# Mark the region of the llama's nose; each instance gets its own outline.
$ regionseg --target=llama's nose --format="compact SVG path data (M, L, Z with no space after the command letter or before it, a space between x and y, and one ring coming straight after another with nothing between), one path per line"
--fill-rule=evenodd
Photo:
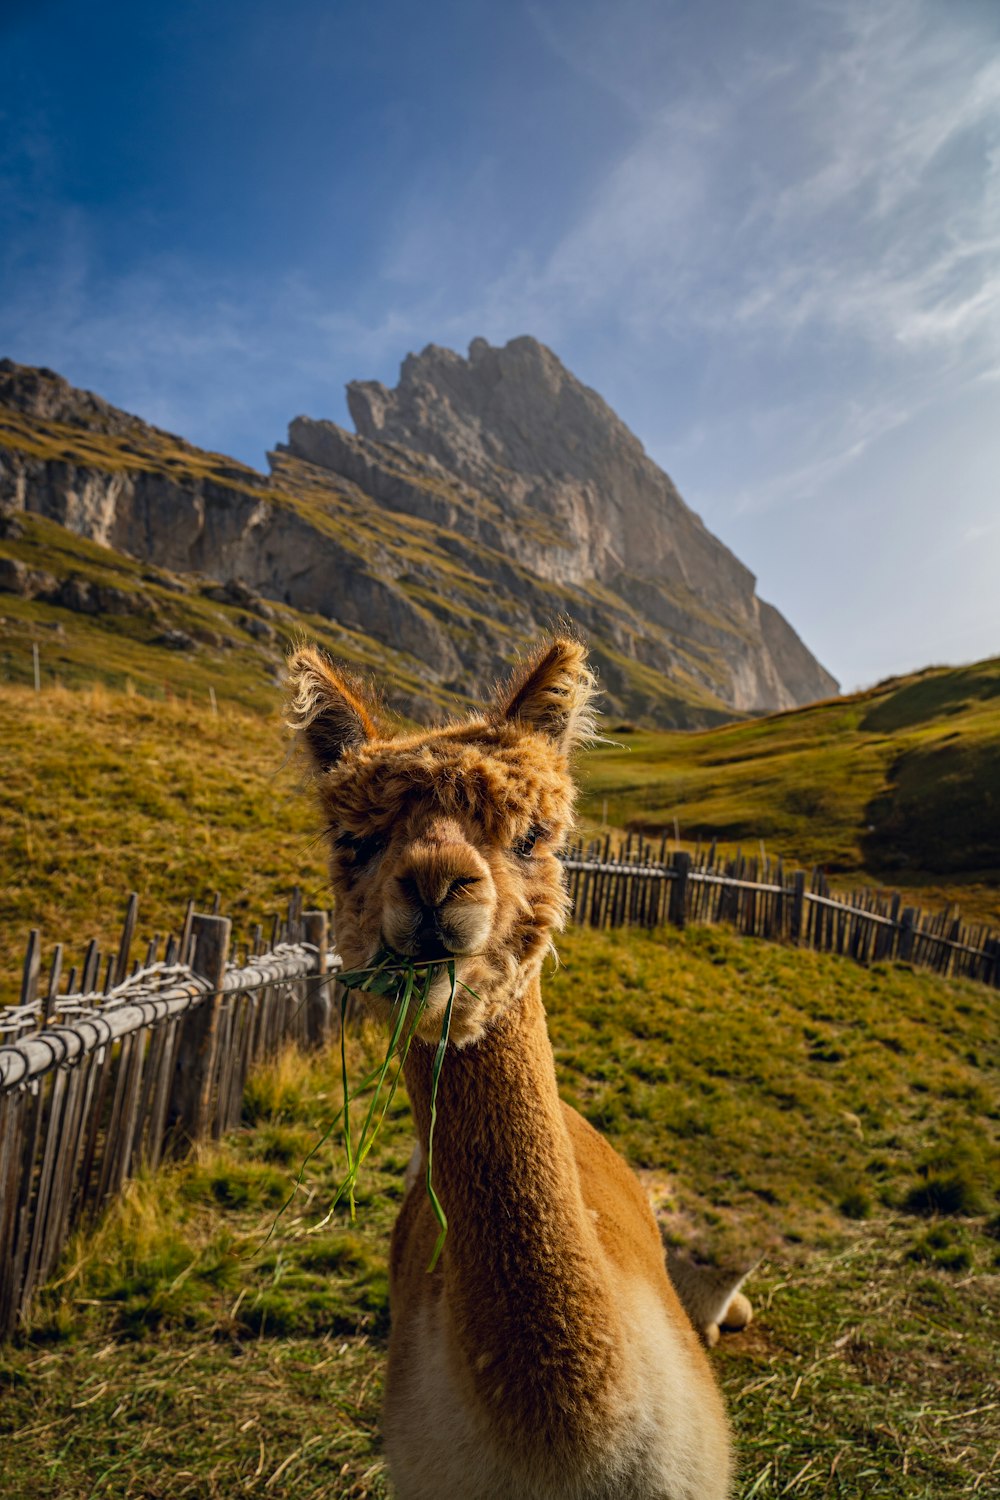
M421 902L418 922L411 944L411 956L418 962L442 961L453 956L454 951L441 927L439 907L426 905Z
M457 838L425 838L415 842L392 880L386 885L383 912L383 936L387 946L420 962L435 963L480 951L491 929L495 907L495 890L486 861Z

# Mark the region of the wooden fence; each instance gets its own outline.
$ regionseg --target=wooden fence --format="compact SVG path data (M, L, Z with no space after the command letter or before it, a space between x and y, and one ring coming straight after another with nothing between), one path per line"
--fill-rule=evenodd
M745 934L845 955L861 963L898 960L956 977L966 977L1000 987L1000 935L983 925L966 925L951 908L931 915L904 904L900 894L861 889L846 895L833 895L822 871L787 870L781 860L741 856L721 861L714 845L693 855L632 836L612 849L610 837L569 847L565 858L575 922L598 927L633 925L652 928L665 923L728 923Z
M297 893L283 918L275 917L267 934L257 925L240 945L233 943L231 922L217 911L199 914L189 902L179 937L155 938L134 958L137 899L130 897L120 941L111 954L90 943L80 967L63 974L63 946L58 944L43 977L38 932L30 934L18 1004L0 1011L0 1339L16 1329L35 1290L51 1272L72 1227L97 1213L140 1165L156 1166L164 1155L209 1134L216 1138L239 1122L246 1079L252 1063L274 1055L284 1041L319 1046L329 1037L337 1011L332 994L340 959L331 949L328 912L303 910ZM725 922L746 934L843 954L863 963L895 959L1000 987L1000 937L983 927L968 927L948 911L927 917L894 894L865 891L834 897L821 873L805 874L764 858L719 859L714 847L694 855L633 837L612 850L610 839L570 847L564 858L575 921L599 927Z
M156 1166L165 1153L181 1151L200 1136L219 1136L239 1122L246 1077L253 1062L273 1055L285 1040L318 1046L329 1036L334 1010L330 989L340 960L329 952L327 912L303 910L296 894L285 919L274 918L268 937L256 926L239 952L231 957L232 923L217 913L197 914L189 903L180 936L151 940L141 958L132 961L138 901L131 896L118 949L103 959L95 942L62 984L62 945L57 945L45 981L41 983L38 932L29 939L19 1004L0 1011L0 1339L14 1332L36 1288L48 1277L73 1226L95 1215L140 1165Z

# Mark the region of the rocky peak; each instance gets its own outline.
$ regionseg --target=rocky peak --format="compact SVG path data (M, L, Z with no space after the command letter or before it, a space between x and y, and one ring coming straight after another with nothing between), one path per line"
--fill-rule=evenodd
M640 442L597 393L574 377L552 351L531 337L518 337L499 349L480 338L473 340L468 358L434 345L405 359L394 391L377 382L355 382L348 386L348 407L360 435L430 454L452 472L504 503L513 516L521 506L555 520L582 548L580 574L608 583L624 573L671 583L714 599L726 592L737 615L750 617L755 579L684 502L670 478L646 454Z
M741 708L785 707L836 691L836 682L813 658L780 614L756 596L754 576L684 502L669 476L650 459L640 442L597 392L578 380L546 346L526 335L497 348L481 337L472 340L467 357L434 344L404 359L395 389L374 381L351 382L346 391L359 442L369 455L407 452L491 500L502 521L500 533L473 522L476 533L536 575L576 587L604 589L645 616L628 654L647 655L653 634L661 635L660 651L673 662L719 652L729 681L721 696ZM324 442L335 470L345 471L341 451L349 436L322 422L307 435L300 423L292 426L289 451L317 463Z
M473 339L468 358L435 344L404 358L397 387L391 391L379 382L352 382L347 388L350 413L361 436L395 442L432 454L476 484L492 479L503 483L503 470L536 477L594 479L594 459L612 446L635 465L648 462L640 443L597 393L576 379L549 348L525 335L498 349L482 338Z
M435 345L405 359L395 390L376 382L353 383L348 393L356 434L319 419L296 418L266 477L163 433L45 370L0 361L0 517L9 543L21 512L35 512L101 545L172 570L220 581L242 578L255 594L330 621L352 648L361 638L408 661L407 672L423 687L466 693L503 670L515 652L563 619L572 619L589 639L612 713L693 727L736 712L784 708L830 694L837 687L778 612L756 597L753 576L705 526L608 405L535 339L519 337L500 349L474 339L467 357ZM55 582L20 577L13 557L12 583L56 599Z
M100 430L109 430L133 419L96 395L73 386L64 378L48 368L23 366L10 359L0 359L0 405L19 411L29 417L44 421L53 421Z

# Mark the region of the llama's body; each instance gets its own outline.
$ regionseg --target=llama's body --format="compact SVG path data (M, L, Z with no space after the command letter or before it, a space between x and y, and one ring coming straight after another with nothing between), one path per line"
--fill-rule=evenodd
M727 1494L728 1464L725 1417L702 1349L681 1309L665 1272L662 1244L645 1195L630 1168L576 1111L560 1103L537 985L490 1039L453 1055L441 1075L433 1173L450 1222L439 1272L426 1274L438 1227L419 1176L410 1189L393 1233L391 1275L392 1329L384 1421L387 1456L401 1495L410 1500L452 1495L468 1500L674 1500L714 1500ZM426 1119L427 1060L424 1056L406 1070L420 1120ZM520 1075L532 1088L515 1111L498 1107Z
M559 641L512 685L499 708L468 724L403 740L381 739L352 690L311 653L299 654L297 719L321 768L324 804L337 828L333 873L339 908L338 934L348 967L359 967L385 942L419 960L453 955L463 984L454 1006L453 1037L440 1077L432 1175L450 1225L439 1263L427 1274L438 1227L419 1176L408 1189L392 1238L390 1291L392 1324L384 1413L385 1448L400 1500L719 1500L730 1492L728 1426L707 1359L667 1277L659 1234L645 1195L629 1167L577 1113L559 1101L540 988L540 963L566 903L555 851L569 821L573 791L564 759L591 681L577 643ZM449 986L442 971L407 1062L406 1079L424 1155L429 1131L432 1056Z

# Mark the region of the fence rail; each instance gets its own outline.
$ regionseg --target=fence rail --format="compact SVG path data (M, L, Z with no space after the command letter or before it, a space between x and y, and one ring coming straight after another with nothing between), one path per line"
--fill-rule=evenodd
M666 839L654 844L633 835L612 849L610 837L569 847L565 860L575 922L598 927L677 925L724 922L749 935L845 955L863 963L898 960L955 977L965 977L1000 987L1000 934L983 924L965 924L952 908L931 915L904 904L900 893L862 889L843 896L833 894L822 871L790 870L765 856L719 859L715 844L694 854L669 847Z

